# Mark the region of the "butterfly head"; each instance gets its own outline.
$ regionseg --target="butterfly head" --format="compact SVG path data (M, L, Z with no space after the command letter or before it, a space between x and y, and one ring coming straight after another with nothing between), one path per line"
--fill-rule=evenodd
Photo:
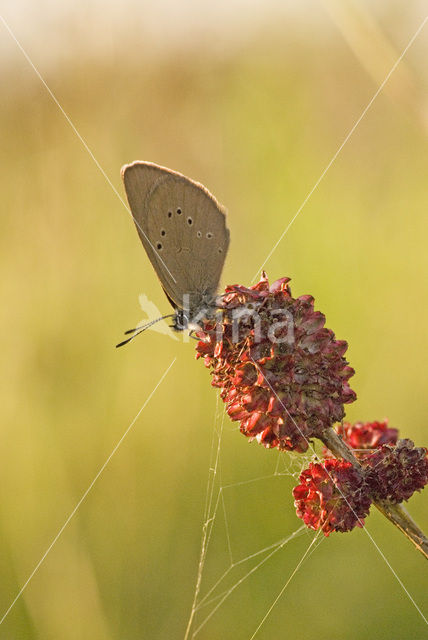
M216 297L210 293L196 294L192 295L186 294L183 297L183 303L182 307L175 307L175 313L173 317L172 329L179 332L188 330L193 331L197 331L201 329L205 321L214 317L220 305Z

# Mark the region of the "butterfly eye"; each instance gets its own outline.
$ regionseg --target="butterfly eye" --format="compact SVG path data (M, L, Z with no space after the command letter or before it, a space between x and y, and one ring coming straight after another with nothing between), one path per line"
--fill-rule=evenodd
M202 237L202 235L201 231L197 231L197 237L200 238Z
M179 216L182 212L183 211L179 208L177 208L177 214L179 214Z
M161 236L165 236L166 234L166 232L163 228L161 231Z
M222 253L223 252L222 248L219 247L218 249L218 253Z
M187 224L188 222L189 226L193 224L193 221L191 217L188 217L187 220Z
M171 218L172 216L172 211L168 211L168 218Z
M158 244L157 242L157 246L156 244L158 250L161 250L162 249L162 245L160 242Z
M207 240L208 239L211 239L213 236L214 235L210 232L209 231L206 235Z

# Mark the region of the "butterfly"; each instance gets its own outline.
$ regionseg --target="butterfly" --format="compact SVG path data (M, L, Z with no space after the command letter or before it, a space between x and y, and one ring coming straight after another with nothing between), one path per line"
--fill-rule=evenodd
M122 167L121 173L128 201L138 234L174 312L135 329L129 330L126 334L133 333L131 337L116 346L121 346L159 320L169 317L173 318L172 328L178 331L199 329L201 321L212 316L217 307L216 294L229 244L229 231L226 226L225 210L205 187L179 173L150 162L137 161Z

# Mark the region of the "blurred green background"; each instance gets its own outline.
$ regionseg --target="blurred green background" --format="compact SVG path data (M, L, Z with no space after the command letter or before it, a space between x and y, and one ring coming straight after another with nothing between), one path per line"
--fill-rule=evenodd
M0 639L183 639L195 588L214 423L219 428L222 410L203 364L194 360L194 347L150 331L122 350L114 349L123 331L143 318L137 296L144 292L163 313L170 309L125 209L4 26L0 24L1 50L1 294L2 304L0 499L0 611L3 615L173 359L172 368L2 624ZM121 196L120 166L136 159L152 160L203 182L227 208L232 240L221 283L249 283L425 16L423 3L274 2L200 3L132 3L64 3L62 12L51 3L5 5L4 17ZM266 265L271 280L289 275L294 295L311 293L338 337L349 341L348 359L357 372L351 382L359 400L346 410L349 420L388 419L419 446L427 444L425 363L428 352L427 247L427 31L425 27ZM328 537L302 565L255 637L262 639L426 638L425 623L364 530ZM226 418L215 487L233 485L222 492L233 561L271 545L299 528L290 493L303 460L250 444ZM250 639L314 537L304 532L238 586L195 637L203 639ZM375 511L366 527L416 603L426 611L426 568L421 554ZM206 558L201 589L203 596L230 564L223 506L220 502ZM428 529L426 495L417 494L408 507L422 528ZM224 587L229 589L257 559L231 572ZM199 612L193 630L209 615L210 606Z

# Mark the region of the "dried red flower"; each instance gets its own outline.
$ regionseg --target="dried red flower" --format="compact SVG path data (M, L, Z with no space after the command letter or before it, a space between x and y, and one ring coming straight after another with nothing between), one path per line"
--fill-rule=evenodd
M197 357L203 357L206 366L212 369L212 385L220 388L229 416L241 424L241 432L251 439L255 439L265 446L304 452L308 447L308 439L318 435L344 417L343 405L354 401L357 397L347 382L354 372L343 357L348 343L336 340L333 332L324 327L325 319L323 314L314 310L314 299L308 295L293 299L288 285L289 279L284 277L270 285L264 272L260 282L249 288L237 285L228 286L222 302L222 313L213 320L206 321L197 336L201 339L197 346Z
M343 439L348 446L355 450L354 453L360 460L371 453L371 451L364 451L374 449L385 444L395 445L397 441L399 433L397 429L388 427L388 419L382 421L366 422L357 422L353 424L346 422L335 425L334 429ZM325 447L322 453L326 456L332 455Z
M383 445L364 459L366 481L374 500L387 500L393 503L398 503L409 499L415 491L420 491L428 482L428 464L427 449L415 447L413 442L407 438L398 441L397 446Z
M333 531L347 532L357 526L362 527L371 505L371 498L362 475L354 468L350 462L331 458L319 463L310 463L308 468L301 473L299 478L300 484L294 488L293 493L297 515L302 519L309 528L316 530L321 529L326 537Z

